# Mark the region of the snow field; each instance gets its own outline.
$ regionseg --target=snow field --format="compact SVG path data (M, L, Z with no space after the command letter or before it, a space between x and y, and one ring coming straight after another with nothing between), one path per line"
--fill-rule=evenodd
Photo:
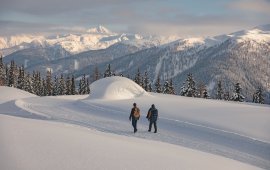
M92 92L91 96L68 96L46 97L36 97L26 94L21 98L17 89L6 87L13 98L5 98L0 95L0 132L1 138L7 140L0 140L0 150L5 150L0 156L5 164L0 163L0 165L14 169L18 166L26 169L37 168L38 162L49 169L65 169L79 167L74 169L178 169L237 169L270 168L270 138L269 134L270 124L270 106L263 105L218 101L150 93L150 95L129 79L118 77L112 77L99 80L91 85ZM158 130L157 134L147 132L148 122L145 117L149 107L154 103L159 110ZM133 102L136 102L141 110L141 117L138 123L138 131L135 135L128 119ZM42 121L33 119L45 119L53 122ZM32 118L33 120L17 118L16 117ZM141 162L134 165L135 156L137 158L135 162ZM52 154L49 158L45 153ZM19 149L12 149L15 145ZM59 142L51 144L55 140ZM19 163L13 164L14 160ZM12 117L6 115L17 116Z

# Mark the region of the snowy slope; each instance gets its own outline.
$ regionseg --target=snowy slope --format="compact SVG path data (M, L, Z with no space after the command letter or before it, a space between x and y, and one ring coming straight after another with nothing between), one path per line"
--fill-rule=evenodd
M128 137L99 132L91 129L60 123L55 123L44 121L18 118L0 115L0 136L1 134L0 147L1 151L0 156L0 168L7 170L56 170L60 169L71 170L77 169L84 170L93 169L97 170L110 169L127 169L131 170L144 169L217 169L223 170L228 169L248 170L259 169L255 167L222 157L182 147L154 141L150 141ZM196 159L196 164L193 163Z
M232 159L266 169L270 169L270 138L269 134L270 124L270 106L208 100L168 95L156 94L152 93L148 94L142 90L138 89L135 83L122 77L113 77L100 80L91 85L92 89L92 96L82 96L38 97L14 100L0 105L0 114L34 118L66 123L77 125L104 132L104 137L120 140L130 147L140 148L145 146L137 145L140 140L134 139L134 146L132 140L124 136L147 139L152 141L142 141L143 144L149 142L158 155L150 155L164 161L156 161L157 169L164 169L163 163L172 160L178 160L177 163L173 163L169 165L165 164L170 169L178 169L182 167L186 169L216 169L215 164L209 164L210 161L200 165L198 158L187 151L180 151L183 146L195 150L209 153ZM158 122L158 133L156 134L147 132L148 127L148 123L145 117L148 109L153 102L157 107L160 114ZM137 103L141 110L141 118L138 123L138 132L134 135L131 124L128 120L133 101ZM84 144L75 144L64 138L65 144L64 148L78 148L82 150L87 149L90 153L89 145ZM70 155L70 159L79 159L71 155L78 150L68 152L64 149L58 149L58 144L52 146L52 151L56 150L54 154L63 155ZM171 145L161 146L152 140L178 145L173 147L179 147L179 151L169 151ZM232 166L230 169L239 169L231 162L221 162L220 167L225 168ZM109 156L115 156L115 150L105 150L108 160L114 159ZM198 164L184 164L185 159L178 159L183 155L190 162L198 161ZM74 132L74 136L69 137L75 140L86 141L76 136L89 136L87 135L79 135ZM121 148L122 154L128 158L135 153L131 153ZM150 153L146 150L136 152L141 157ZM86 151L80 158L84 161L90 157ZM49 166L50 162L57 163L55 160L49 160L43 164ZM44 144L37 142L37 151ZM13 122L2 116L0 120L4 118L4 122ZM42 154L33 153L32 157L37 155L44 158ZM100 165L100 159L96 157L96 164ZM7 129L11 126L7 123L3 127ZM212 160L209 154L205 160ZM62 127L63 125L56 124L51 126L57 126ZM165 159L161 153L167 153ZM126 162L129 170L130 161ZM88 131L90 137L92 134L92 130ZM106 133L121 135L119 136L110 135ZM42 129L47 130L48 124ZM2 133L9 138L8 133ZM166 148L167 152L159 149ZM145 94L138 96L138 92ZM29 137L35 132L30 132ZM48 130L48 136L52 130ZM99 152L94 149L94 153ZM62 135L59 140L64 136L67 135ZM103 142L99 142L101 146ZM187 157L184 155L191 155ZM59 135L51 134L55 136Z
M32 97L36 97L36 95L32 94L22 90L10 87L2 86L0 86L0 104L11 101L16 99L20 99Z

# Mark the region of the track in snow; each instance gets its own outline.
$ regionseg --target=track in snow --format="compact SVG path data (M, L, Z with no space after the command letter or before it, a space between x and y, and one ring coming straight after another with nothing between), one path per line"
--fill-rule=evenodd
M136 137L175 144L223 156L256 166L266 169L270 169L270 144L237 134L225 131L180 120L170 119L170 117L160 117L158 121L158 133L156 134L148 132L148 122L145 117L141 117L138 123L138 132L134 135L131 123L128 119L129 114L120 109L98 103L68 100L49 98L35 98L33 99L23 99L16 102L16 105L22 109L28 111L28 116L34 114L39 115L33 118L38 118L43 117L50 120L64 122L87 127L101 131L111 133L128 136Z

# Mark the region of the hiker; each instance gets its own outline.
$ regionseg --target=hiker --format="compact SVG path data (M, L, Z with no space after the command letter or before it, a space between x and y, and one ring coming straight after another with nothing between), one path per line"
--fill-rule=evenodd
M158 110L156 109L154 104L152 104L151 108L149 110L146 118L148 119L149 123L149 128L148 132L151 132L152 126L153 123L154 125L155 130L154 133L157 133L157 124L156 124L158 117Z
M140 116L140 110L137 106L136 103L133 103L133 109L132 107L131 112L129 118L130 122L132 119L132 125L134 129L134 133L138 132L137 131L137 120L139 120Z

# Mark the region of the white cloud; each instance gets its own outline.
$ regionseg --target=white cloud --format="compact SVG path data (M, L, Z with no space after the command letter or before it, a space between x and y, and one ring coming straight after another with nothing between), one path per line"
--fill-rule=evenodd
M254 12L266 14L270 14L270 1L266 0L238 0L229 4L229 6L230 8L245 11L250 12Z

